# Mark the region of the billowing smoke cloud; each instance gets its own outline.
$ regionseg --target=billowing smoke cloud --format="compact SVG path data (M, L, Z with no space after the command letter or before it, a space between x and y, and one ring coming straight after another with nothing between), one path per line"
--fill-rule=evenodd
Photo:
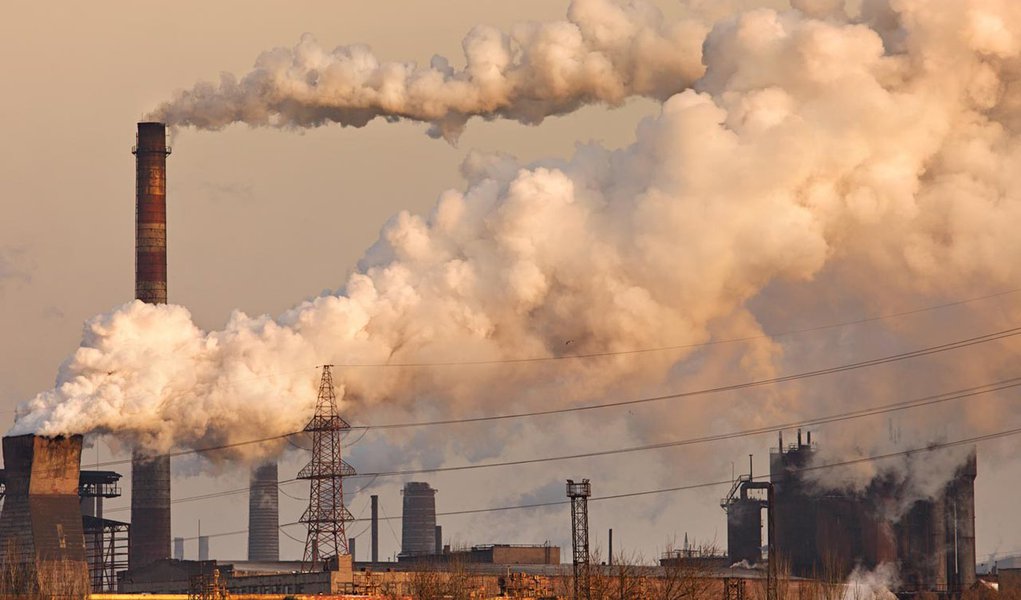
M221 331L201 331L184 308L130 303L87 323L82 345L61 369L56 387L27 402L15 432L103 431L153 451L245 440L294 431L305 422L316 391L312 365L484 361L610 352L734 338L755 338L739 344L578 360L421 368L337 368L344 411L354 422L502 413L711 386L833 364L1002 329L1018 322L1016 303L961 307L949 323L936 313L828 335L770 338L776 326L828 322L1000 291L1019 279L1021 203L1018 86L1021 8L1009 0L868 0L852 19L831 2L801 0L794 11L749 10L713 25L699 54L690 24L666 25L639 3L575 2L569 23L527 26L508 38L482 29L468 36L466 70L379 65L363 50L348 48L327 55L306 40L294 51L271 51L242 82L195 88L157 112L173 123L216 128L235 121L292 126L365 123L376 115L427 120L449 135L474 114L532 121L594 101L613 103L634 93L664 98L661 114L640 124L633 145L619 150L583 145L570 160L521 165L509 157L471 153L464 162L465 189L443 192L430 215L397 214L340 291L304 302L276 318L235 313ZM616 422L646 442L813 416L1016 376L1002 344L931 360L827 381L649 407ZM1001 428L1018 410L992 396L963 413L958 405L935 407L888 425L844 426L828 431L820 455L835 460ZM474 459L490 456L518 431L510 426L468 438L432 440L433 447ZM857 465L827 477L828 485L861 486L879 472L918 466L918 458ZM948 451L915 470L920 495L935 493L961 457ZM734 454L691 452L691 476L720 471ZM276 450L253 445L236 451L257 459Z
M343 46L330 51L306 35L294 48L278 48L260 55L252 71L240 78L225 73L218 84L201 83L159 107L150 117L172 125L217 129L236 122L255 126L308 127L332 123L360 127L379 117L389 120L403 118L431 123L430 134L455 139L470 117L507 118L533 125L549 116L571 112L583 104L596 103L618 106L631 96L641 95L663 100L691 84L703 72L700 47L708 28L696 21L669 23L655 7L641 2L617 2L613 0L578 0L571 5L566 22L520 24L507 34L491 27L477 26L463 40L465 66L457 70L444 57L434 57L429 66L381 61L364 45Z

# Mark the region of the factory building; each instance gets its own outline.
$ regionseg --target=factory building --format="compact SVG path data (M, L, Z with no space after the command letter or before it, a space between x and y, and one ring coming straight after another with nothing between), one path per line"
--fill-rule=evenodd
M431 555L436 553L436 514L435 495L438 491L425 482L407 482L403 488L402 539L400 556L406 557L420 555Z
M447 563L509 565L560 565L560 547L551 545L485 544L461 550L451 550L448 546L436 554L398 555L398 562L402 564L442 564Z
M770 484L754 482L751 477L740 479L724 503L728 514L728 555L733 562L761 560L762 509L768 507L775 545L769 555L782 557L789 564L792 576L843 581L856 566L871 569L885 562L898 565L902 592L956 592L970 588L975 584L974 483L977 471L974 449L936 498L912 501L905 512L902 508L906 503L904 485L888 478L877 478L862 492L823 489L805 474L817 451L810 434L804 442L799 430L796 443L785 447L782 442L770 452ZM765 486L773 489L773 507L759 497L746 493L745 488Z

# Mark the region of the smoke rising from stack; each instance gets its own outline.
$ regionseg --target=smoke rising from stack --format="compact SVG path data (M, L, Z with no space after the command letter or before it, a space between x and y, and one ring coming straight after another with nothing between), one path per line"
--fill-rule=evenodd
M332 123L360 128L376 118L417 120L431 124L430 135L455 140L471 117L512 119L528 124L540 123L545 117L572 112L584 104L599 103L618 107L630 96L641 95L663 100L692 83L702 72L700 45L707 28L696 20L670 24L656 8L642 2L615 2L611 0L580 0L572 4L565 22L521 24L508 33L478 25L462 41L466 66L455 70L446 58L435 56L427 67L408 62L381 62L367 46L353 45L327 50L307 35L293 48L277 48L260 55L252 71L240 78L225 73L218 84L200 83L160 106L152 116L171 125L215 129L234 123L262 126L307 128Z
M864 2L860 14L847 17L834 2L800 0L795 11L750 10L730 16L696 39L692 23L660 24L641 3L574 2L567 24L527 25L507 38L480 28L467 37L465 70L380 65L360 48L324 53L306 39L293 51L270 51L241 81L197 86L155 112L172 124L216 128L235 122L302 128L334 121L359 126L375 117L423 119L451 138L471 115L513 118L530 124L590 102L614 104L635 93L664 99L661 114L638 125L634 145L616 150L584 144L571 159L521 165L509 157L471 153L462 165L467 187L442 193L430 215L397 214L339 291L304 302L275 318L234 313L220 330L202 331L183 307L132 302L87 322L81 346L61 368L56 386L26 403L14 432L105 432L154 452L248 440L299 430L315 397L313 365L496 360L608 352L761 336L741 344L572 361L428 369L339 369L343 410L352 422L377 422L382 410L405 415L479 415L637 397L647 390L676 391L784 374L807 364L831 365L1005 328L1018 323L1018 308L1008 302L960 309L952 324L933 318L893 321L861 333L842 331L835 339L770 337L766 333L807 315L831 322L1016 288L1021 208L1017 175L1021 9L1006 0ZM726 399L703 398L635 412L626 425L634 436L653 443L707 428L730 430L924 395L1011 376L1011 356L1000 347L937 357L925 367L883 368L818 387L790 386ZM913 412L897 437L903 446L1000 428L1017 409L992 397L962 413L958 405ZM940 487L965 454L948 452L943 459L860 464L826 475L825 485L862 486L880 472L925 464L912 475L921 496ZM818 455L826 459L874 454L898 446L868 424L828 433ZM221 456L263 461L280 447L244 446ZM691 466L691 476L719 471L729 456ZM489 430L479 446L506 441ZM470 439L453 451L474 457ZM561 31L577 45L552 45Z

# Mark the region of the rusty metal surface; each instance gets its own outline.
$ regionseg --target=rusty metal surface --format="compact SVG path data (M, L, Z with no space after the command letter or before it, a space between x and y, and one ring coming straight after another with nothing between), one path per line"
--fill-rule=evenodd
M166 240L166 158L169 151L166 142L166 129L163 123L138 123L137 144L133 151L136 157L136 298L149 303L167 303Z
M274 562L279 560L279 504L278 481L278 464L274 462L255 468L251 474L249 500L248 561L270 561Z

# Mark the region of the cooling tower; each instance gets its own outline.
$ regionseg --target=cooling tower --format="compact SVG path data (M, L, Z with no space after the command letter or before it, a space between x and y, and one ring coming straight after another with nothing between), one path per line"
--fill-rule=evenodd
M167 302L166 255L166 158L170 151L166 143L166 128L163 123L143 122L138 124L136 145L133 149L136 159L136 215L135 298L147 303L162 304ZM147 458L135 455L132 461L131 523L129 549L129 566L133 569L170 556L171 544L170 477L170 457Z
M435 502L435 495L437 491L424 482L408 482L403 490L402 534L401 555L405 556L428 555L433 554L435 550L436 517Z
M25 594L39 593L43 596L85 597L89 583L78 491L82 435L51 438L29 434L2 438L3 452L6 474L6 494L0 520L0 561L4 566L4 589Z
M253 469L250 480L248 545L248 561L279 561L279 507L278 484L278 464L274 462Z

